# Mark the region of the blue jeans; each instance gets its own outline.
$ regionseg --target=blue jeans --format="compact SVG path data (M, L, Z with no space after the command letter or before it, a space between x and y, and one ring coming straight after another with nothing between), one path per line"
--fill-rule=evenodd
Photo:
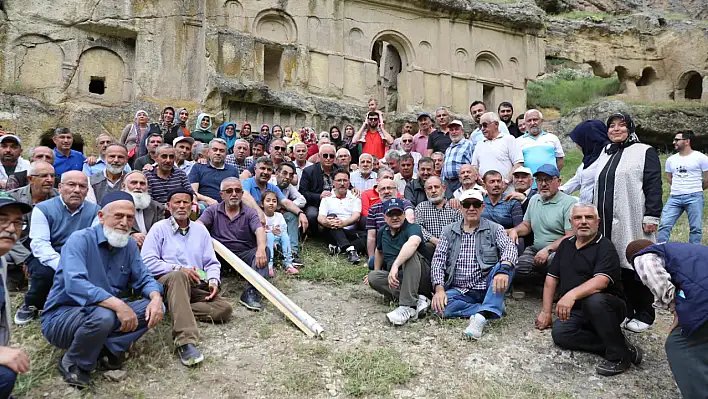
M374 270L375 264L375 258L374 256L370 256L368 262L368 266L369 270Z
M501 269L498 263L492 270L487 277L487 290L470 290L463 294L459 289L453 288L446 290L448 301L447 305L442 316L445 318L468 318L482 311L487 311L495 315L495 318L501 318L504 310L504 298L505 292L494 293L492 283L493 278ZM509 275L509 286L511 286L511 281L513 278L513 271Z
M282 214L287 225L287 233L290 238L290 246L292 254L297 254L299 251L299 220L298 216L291 212L284 212Z
M17 375L14 371L9 368L5 366L0 366L0 399L10 398L16 381Z
M286 268L292 266L292 254L290 244L290 239L287 231L281 231L280 236L276 236L272 231L267 231L267 247L273 256L269 256L269 268L272 268L274 259L274 247L276 243L279 243L284 257L284 267Z
M685 210L688 216L690 230L689 239L690 243L700 245L702 240L702 216L704 204L703 192L680 195L670 195L663 209L658 234L658 242L668 242L674 225L683 212Z

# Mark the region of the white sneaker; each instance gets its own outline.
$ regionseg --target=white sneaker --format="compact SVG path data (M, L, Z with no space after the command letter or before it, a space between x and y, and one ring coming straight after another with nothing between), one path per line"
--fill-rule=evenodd
M620 328L625 329L627 324L630 320L631 319L625 318L621 324L620 323Z
M632 319L626 323L625 329L637 333L641 333L647 330L651 327L651 325L635 319Z
M410 307L404 306L400 306L393 311L386 314L387 319L394 325L400 326L406 324L410 320L417 320L418 316L416 310Z
M419 297L417 302L416 311L419 318L421 314L424 314L431 305L431 303L429 299L423 295L419 295Z
M479 314L475 314L474 316L470 317L470 323L464 332L465 336L477 340L482 337L483 330L487 323L486 318Z

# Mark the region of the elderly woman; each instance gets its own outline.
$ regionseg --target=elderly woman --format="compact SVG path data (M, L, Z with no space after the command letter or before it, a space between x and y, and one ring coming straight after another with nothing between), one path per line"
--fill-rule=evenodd
M583 159L574 176L559 189L569 194L579 190L580 192L579 199L581 203L592 203L594 198L595 178L597 171L597 159L603 151L606 145L610 143L607 133L607 127L602 121L596 120L588 120L577 125L570 134L570 137L583 153Z
M122 132L120 139L120 143L125 145L129 152L129 159L133 160L147 154L146 144L145 140L151 131L160 133L160 127L156 124L149 125L149 117L146 111L140 110L136 112L133 123L126 125Z
M635 125L630 116L626 114L618 113L610 116L607 121L609 143L600 154L597 160L594 196L594 203L598 206L600 221L599 232L612 241L620 254L624 252L630 242L639 239L647 239L655 242L657 228L662 207L661 164L656 150L648 145L640 143L635 133ZM627 307L627 319L622 327L634 332L644 332L654 321L653 296L637 277L631 265L621 256L622 277Z

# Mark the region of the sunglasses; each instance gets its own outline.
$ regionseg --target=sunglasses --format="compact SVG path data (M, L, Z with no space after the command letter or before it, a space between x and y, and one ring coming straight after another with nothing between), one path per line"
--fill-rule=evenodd
M368 118L368 121L377 121L380 119L376 118Z
M496 122L483 122L480 124L482 128L486 128L490 125Z
M228 188L230 189L221 190L222 193L229 195L231 195L235 193L237 194L241 194L243 193L243 189L239 188Z
M686 139L682 138L680 139L673 139L673 142L677 142L685 140L688 140Z
M461 203L461 204L464 209L469 209L471 206L477 209L481 208L482 204L482 202L476 201L465 201Z
M335 159L335 155L333 154L322 154L322 158L327 159Z
M402 143L411 143L414 141L411 139L407 139L409 140L401 140Z
M273 146L273 150L278 151L285 151L286 149L286 147L280 146Z

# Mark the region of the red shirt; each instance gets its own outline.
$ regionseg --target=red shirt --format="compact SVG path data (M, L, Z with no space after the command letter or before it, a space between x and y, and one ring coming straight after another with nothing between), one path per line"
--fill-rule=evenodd
M361 193L361 201L362 203L361 216L368 217L369 209L374 205L381 202L380 196L376 190L376 186L374 188L366 190ZM397 193L397 198L402 198L401 194Z
M363 143L362 149L362 153L367 153L373 155L379 159L383 159L385 155L385 145L383 139L378 131L367 131L365 138L366 142Z

